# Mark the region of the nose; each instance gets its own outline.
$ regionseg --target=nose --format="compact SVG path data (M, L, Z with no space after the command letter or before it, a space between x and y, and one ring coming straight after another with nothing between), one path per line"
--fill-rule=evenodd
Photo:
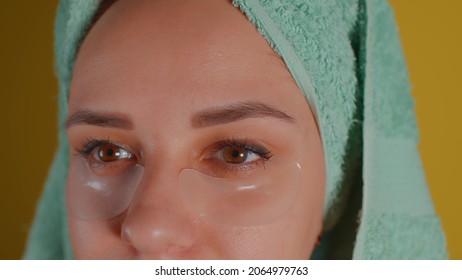
M121 227L121 238L130 244L138 252L142 255L161 258L170 258L180 254L184 253L193 246L195 237L194 222L194 216L187 208L178 190L177 176L171 175L175 172L160 174L148 174L145 169L143 177L128 210L126 217Z

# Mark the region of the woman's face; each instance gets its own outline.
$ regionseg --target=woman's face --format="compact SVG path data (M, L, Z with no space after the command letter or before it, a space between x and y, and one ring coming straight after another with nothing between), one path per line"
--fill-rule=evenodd
M144 168L129 207L115 216L102 219L82 219L70 213L69 218L71 239L75 257L81 259L130 259L134 258L167 259L309 259L321 230L325 183L325 167L321 142L314 118L304 97L280 58L240 11L225 0L177 1L119 0L102 16L88 34L79 51L71 84L67 132L70 142L70 163L67 201L68 207L76 201L68 189L77 179L85 181L85 174L75 167L82 157L89 162L90 170L105 180L107 176L124 176L124 170L138 164ZM226 215L222 222L201 217L186 201L180 190L179 175L183 169L190 168L225 176L225 168L257 163L261 167L267 164L275 182L281 179L280 166L270 162L279 158L286 159L285 163L299 166L299 192L288 210L268 223L239 225L227 223ZM237 213L245 218L247 209L238 207Z

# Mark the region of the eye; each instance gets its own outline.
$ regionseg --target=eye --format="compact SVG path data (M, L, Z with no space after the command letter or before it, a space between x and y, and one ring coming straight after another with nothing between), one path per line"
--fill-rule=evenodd
M96 174L102 176L107 176L121 174L137 164L138 160L137 156L122 146L114 143L108 140L92 139L86 139L82 145L83 149L77 149L77 155L85 158L91 170Z
M201 171L204 173L214 177L226 178L235 177L248 176L263 169L266 163L273 155L263 144L258 141L254 141L231 139L220 141L212 145L211 150L202 160Z
M131 158L134 156L133 155L122 148L116 145L108 143L104 144L102 144L95 148L94 153L93 151L93 156L95 160L103 162L110 162L126 158Z
M219 153L218 158L228 163L235 164L239 164L251 161L257 160L260 156L255 153L248 150L247 148L238 146L236 145L231 145L233 146L228 146L223 148Z

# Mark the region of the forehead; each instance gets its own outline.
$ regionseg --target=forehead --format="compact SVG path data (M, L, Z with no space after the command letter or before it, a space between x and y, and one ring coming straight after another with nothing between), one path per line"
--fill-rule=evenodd
M283 61L274 52L266 41L240 11L225 0L183 1L160 0L156 1L126 0L119 0L104 14L90 31L82 45L76 61L71 87L70 110L82 106L116 106L122 99L125 104L142 101L161 110L167 106L186 102L190 105L207 105L238 101L243 99L262 100L291 109L303 99Z

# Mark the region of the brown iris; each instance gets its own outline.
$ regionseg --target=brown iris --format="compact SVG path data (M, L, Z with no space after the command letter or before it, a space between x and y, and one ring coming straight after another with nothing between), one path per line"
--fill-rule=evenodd
M98 156L99 159L104 162L109 162L114 161L119 159L120 155L120 148L114 145L110 144L104 144L99 147L97 152Z
M245 148L234 145L233 146L229 146L224 148L223 151L223 158L226 162L234 164L239 164L245 162L246 158L247 158L248 152Z

